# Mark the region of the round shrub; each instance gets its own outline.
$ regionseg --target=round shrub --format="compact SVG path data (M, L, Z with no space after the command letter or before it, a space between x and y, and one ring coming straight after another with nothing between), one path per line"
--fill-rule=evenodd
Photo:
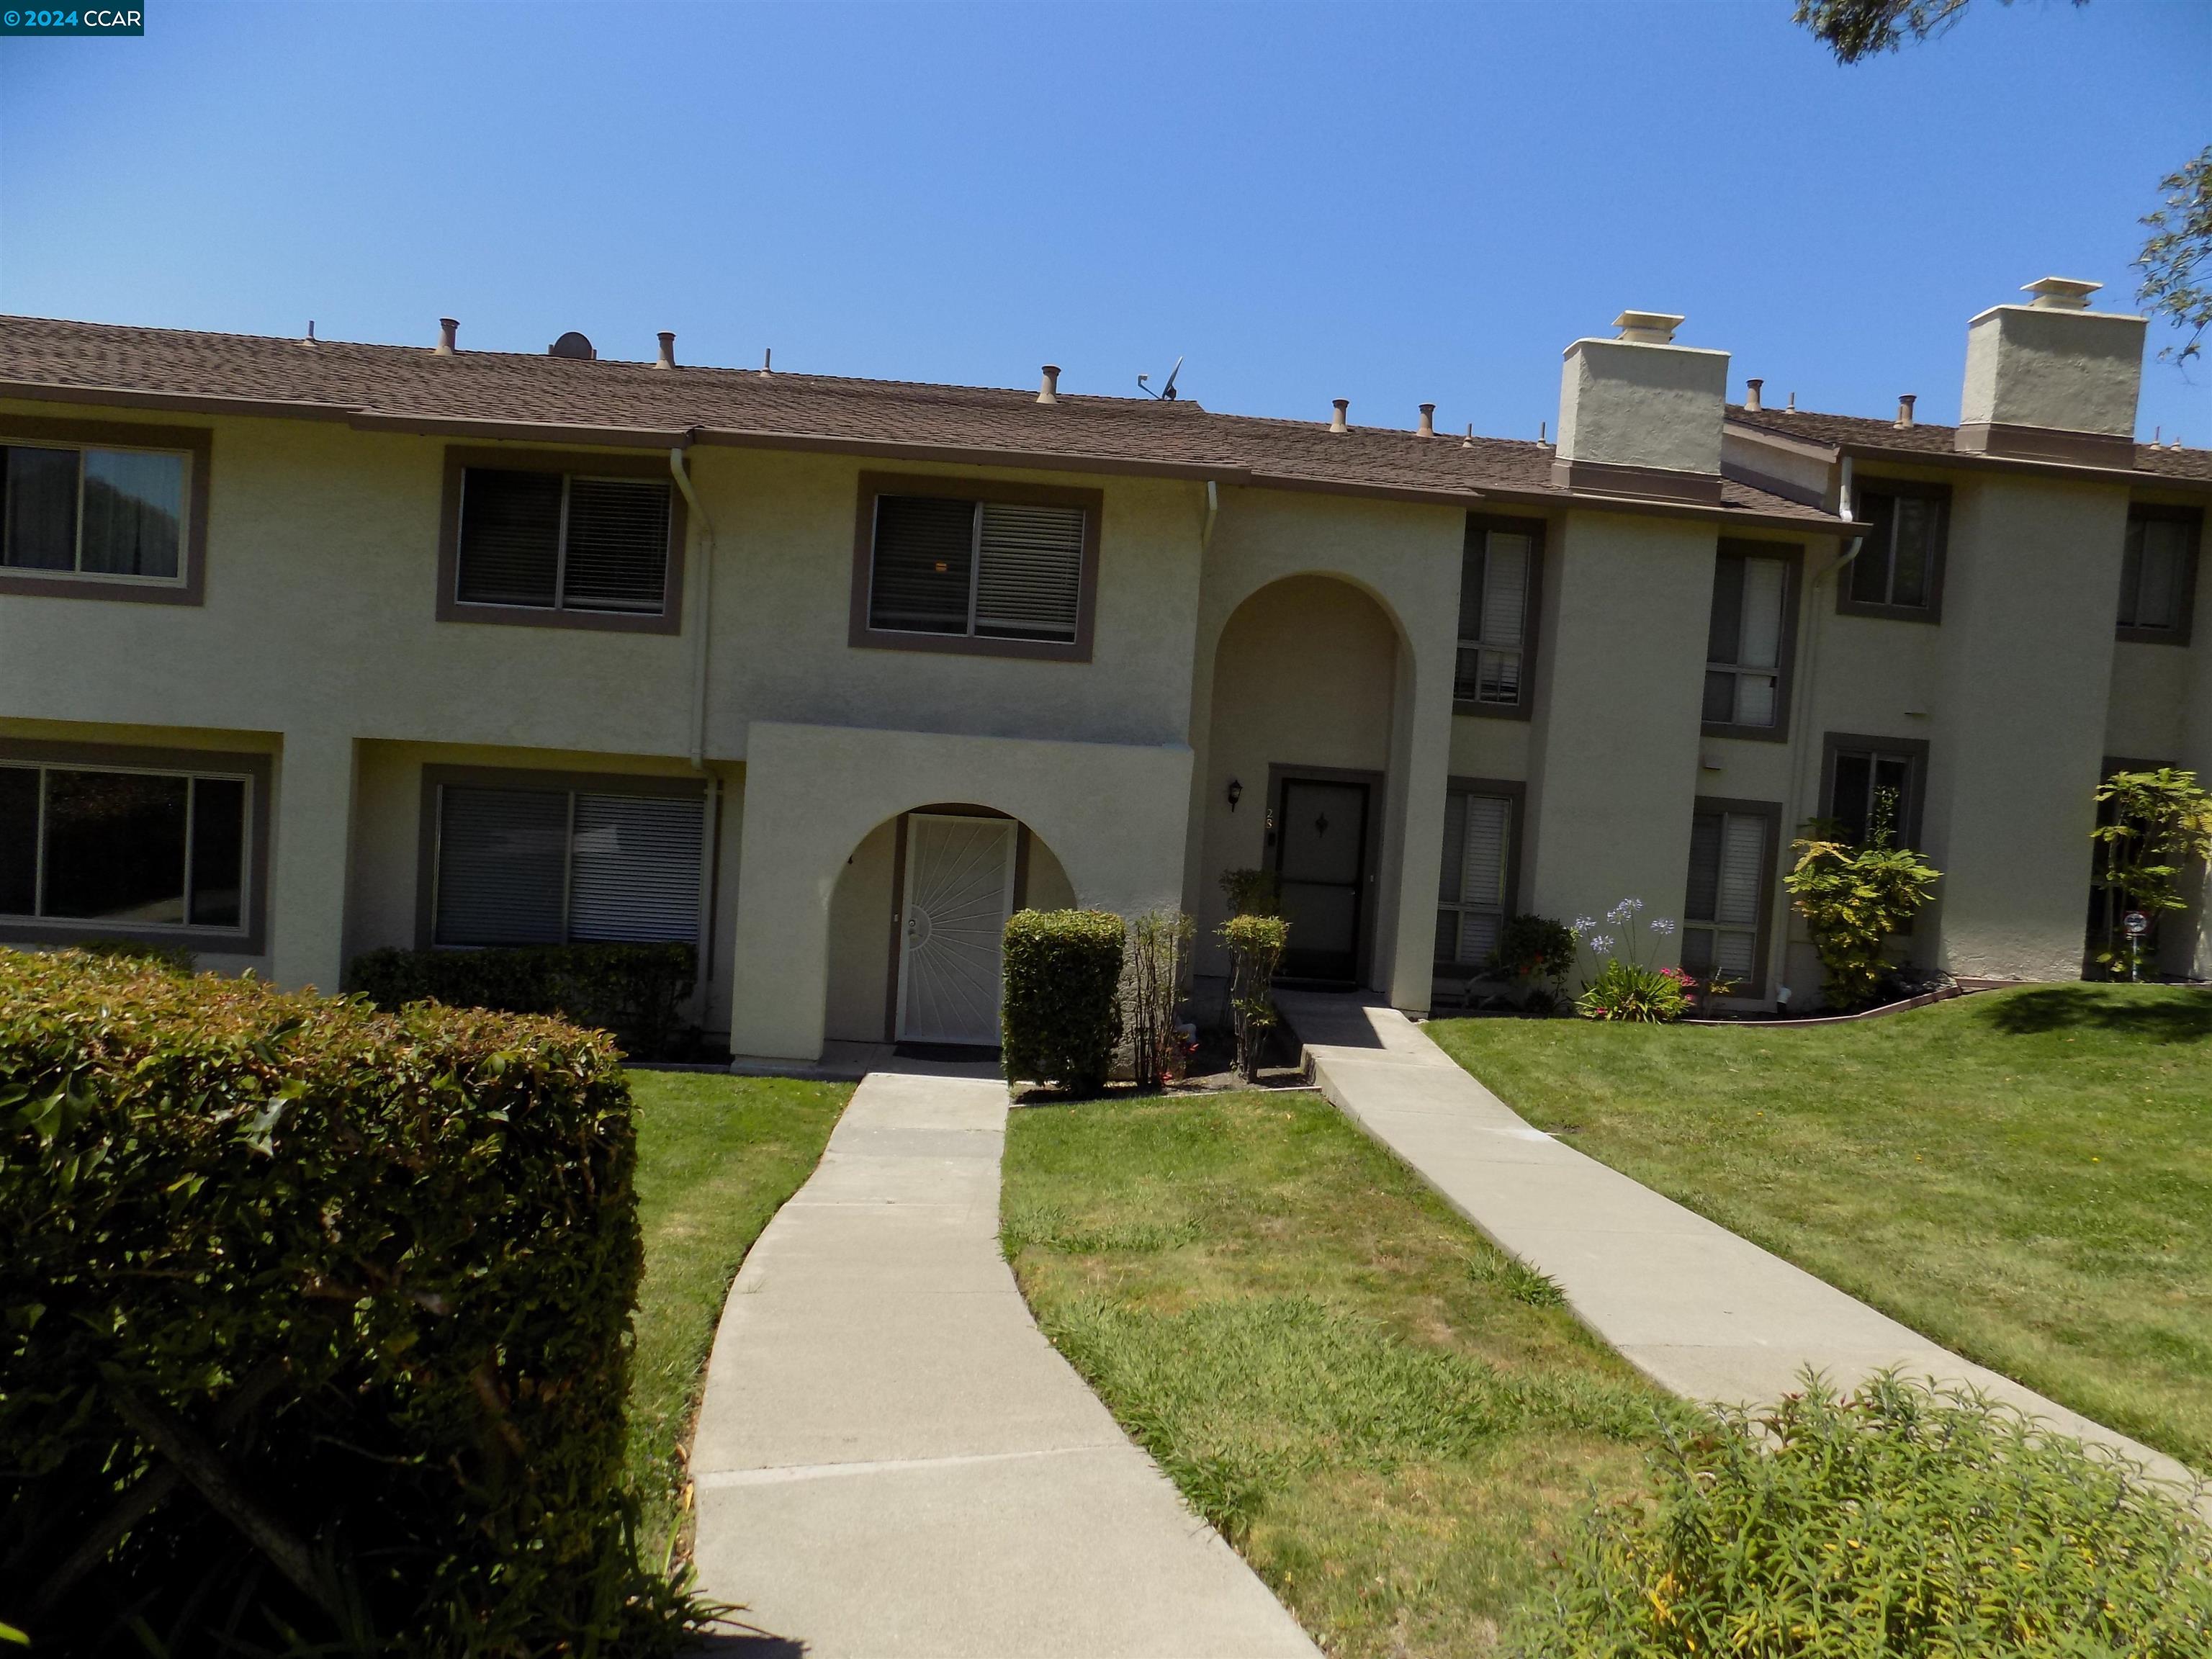
M1125 951L1124 925L1118 915L1097 910L1020 911L1009 920L1005 932L1003 952L1002 1058L1006 1078L1056 1084L1073 1094L1096 1093L1105 1083L1120 1034L1119 989Z
M1616 957L1607 961L1575 1003L1577 1013L1594 1020L1665 1024L1680 1018L1690 1006L1686 978L1680 971L1646 967Z
M1702 1433L1668 1428L1650 1458L1648 1493L1595 1507L1513 1644L1528 1659L1686 1659L1740 1654L1748 1659L2200 1659L2212 1650L2212 1534L2175 1498L2124 1461L2035 1430L2016 1413L1967 1391L1936 1390L1885 1374L1848 1399L1816 1382L1768 1413L1719 1413Z

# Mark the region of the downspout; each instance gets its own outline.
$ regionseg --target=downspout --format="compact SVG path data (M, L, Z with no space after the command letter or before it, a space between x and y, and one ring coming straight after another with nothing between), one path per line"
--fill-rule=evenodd
M703 1022L713 964L714 856L719 831L720 779L704 766L715 530L687 470L686 452L696 431L686 431L683 444L669 450L671 475L701 528L701 552L694 617L689 763L705 780L699 888L698 960L695 994L698 1015Z
M1210 550L1210 543L1218 514L1219 501L1218 483L1213 478L1206 480L1206 495L1200 540L1202 553Z

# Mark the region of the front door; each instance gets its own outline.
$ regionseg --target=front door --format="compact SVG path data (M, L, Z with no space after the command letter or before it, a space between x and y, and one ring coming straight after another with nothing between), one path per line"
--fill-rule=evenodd
M996 1047L1000 1042L1001 958L1003 933L1012 910L1018 825L1011 819L915 814L908 817L900 957L897 1037L903 1041Z
M1361 782L1286 778L1282 781L1275 851L1283 916L1289 924L1287 947L1281 970L1284 978L1354 984L1360 979L1359 953L1364 917L1370 787Z

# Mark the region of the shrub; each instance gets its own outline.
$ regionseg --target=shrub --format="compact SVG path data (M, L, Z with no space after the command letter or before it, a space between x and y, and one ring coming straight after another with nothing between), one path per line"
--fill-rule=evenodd
M1218 878L1231 918L1247 915L1279 916L1280 913L1280 882L1276 872L1258 868L1225 869Z
M1599 1020L1665 1024L1680 1018L1689 1007L1689 997L1681 970L1653 969L1618 957L1607 961L1575 1003L1577 1010L1584 1018Z
M1159 910L1139 915L1130 924L1123 981L1123 1024L1131 1042L1133 1077L1139 1087L1154 1088L1179 1073L1185 1056L1179 1014L1189 969L1194 922L1179 910Z
M1255 1080L1267 1035L1279 1020L1271 994L1272 982L1287 946L1288 923L1273 915L1243 915L1231 918L1218 931L1231 957L1230 1006L1234 1030L1237 1070L1247 1081Z
M524 1654L603 1648L665 1652L698 1618L666 1580L640 1567L622 1472L629 1316L641 1269L629 1095L606 1038L552 1021L421 1006L386 1016L362 1003L86 956L0 953L0 1616L46 1647L80 1653L205 1652L319 1645L328 1650Z
M1575 964L1577 942L1574 932L1563 923L1535 914L1513 916L1501 929L1493 959L1498 969L1524 985L1524 997L1532 1000L1538 993L1549 993L1545 1000L1555 1005L1564 994L1565 984Z
M2185 910L2189 902L2182 878L2196 874L2212 855L2212 794L2200 786L2193 772L2161 767L2152 772L2115 772L2094 793L2100 819L2091 836L2101 848L2101 866L2094 884L2106 894L2103 938L2094 958L2111 974L2133 976L2140 969L2141 942L2124 937L2121 924L2128 910L2141 910L2155 924L2161 915Z
M1814 833L1792 843L1799 861L1783 881L1806 926L1824 970L1823 996L1831 1006L1847 1012L1877 1002L1889 969L1884 953L1887 940L1907 927L1941 873L1916 851L1891 846L1887 821L1894 807L1879 799L1875 826L1867 846L1855 847L1820 832L1831 826L1814 825Z
M192 951L176 945L131 939L106 938L85 940L73 947L88 955L122 961L137 962L158 966L177 974L191 974L197 966Z
M2134 1659L2176 1659L2212 1652L2212 1541L2200 1522L2125 1462L2031 1430L2017 1414L1968 1392L1937 1392L1884 1375L1847 1400L1815 1382L1769 1413L1718 1413L1702 1433L1665 1425L1649 1461L1649 1494L1595 1507L1512 1644L1520 1653L1551 1659L1662 1659L1733 1654L1814 1659L2005 1659L2005 1656L2126 1655Z
M696 984L696 955L689 943L609 943L468 950L377 950L355 958L347 975L347 988L364 994L386 1012L426 999L454 1006L559 1017L577 1024L610 1030L625 1053L645 1059L669 1055L678 1032L678 1009Z
M1022 911L1009 919L1003 939L1002 1060L1006 1078L1053 1083L1075 1094L1095 1094L1105 1082L1120 1033L1119 988L1125 951L1123 921L1113 913L1096 910Z

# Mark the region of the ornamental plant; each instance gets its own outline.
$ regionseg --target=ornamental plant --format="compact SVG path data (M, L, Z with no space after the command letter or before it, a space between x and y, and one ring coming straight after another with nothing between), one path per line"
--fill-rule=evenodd
M1589 1019L1663 1024L1680 1018L1689 1007L1688 977L1680 970L1655 968L1642 958L1648 942L1671 937L1676 924L1669 918L1652 918L1639 933L1635 921L1644 907L1640 898L1626 897L1606 914L1604 933L1591 917L1578 917L1568 931L1579 945L1588 947L1596 967L1574 1005L1578 1014Z
M2212 793L2201 787L2193 772L2163 767L2152 771L2115 773L2099 787L2094 796L2100 821L2091 833L2101 853L2095 885L2106 894L2104 934L2094 958L2111 973L2136 972L2138 955L2121 927L2129 910L2142 911L2155 927L2160 916L2186 908L2181 878L2201 869L2212 856Z
M1935 1389L1884 1373L1847 1398L1809 1375L1803 1392L1765 1412L1719 1409L1696 1427L1662 1419L1640 1495L1595 1504L1553 1566L1549 1584L1506 1644L1522 1659L1692 1659L1735 1655L1768 1659L2179 1659L2212 1653L2212 1533L2172 1494L2126 1461L2039 1431L2013 1410L1967 1390Z
M1180 1073L1186 1054L1179 1014L1187 988L1194 926L1191 918L1177 909L1147 911L1130 921L1121 988L1123 1027L1130 1041L1133 1079L1139 1088L1155 1089Z
M1565 981L1575 967L1577 937L1567 925L1553 919L1531 914L1513 916L1501 929L1493 960L1498 970L1512 977L1521 988L1524 1006L1541 1003L1548 1009L1564 1000Z
M1807 927L1824 969L1823 994L1829 1006L1847 1012L1878 1001L1889 969L1884 951L1888 939L1905 930L1942 873L1917 852L1891 844L1895 807L1893 792L1883 791L1878 796L1868 843L1856 847L1832 834L1835 826L1816 820L1809 835L1792 843L1799 861L1783 881Z
M1120 988L1125 953L1124 926L1119 915L1103 910L1024 911L1012 916L1006 927L1003 944L1002 1061L1006 1079L1051 1083L1076 1096L1096 1094L1104 1086L1121 1033Z
M1218 933L1231 957L1230 1007L1234 1030L1237 1070L1247 1081L1256 1080L1261 1054L1267 1035L1279 1019L1271 995L1271 984L1286 949L1289 924L1274 916L1238 915L1222 925Z

